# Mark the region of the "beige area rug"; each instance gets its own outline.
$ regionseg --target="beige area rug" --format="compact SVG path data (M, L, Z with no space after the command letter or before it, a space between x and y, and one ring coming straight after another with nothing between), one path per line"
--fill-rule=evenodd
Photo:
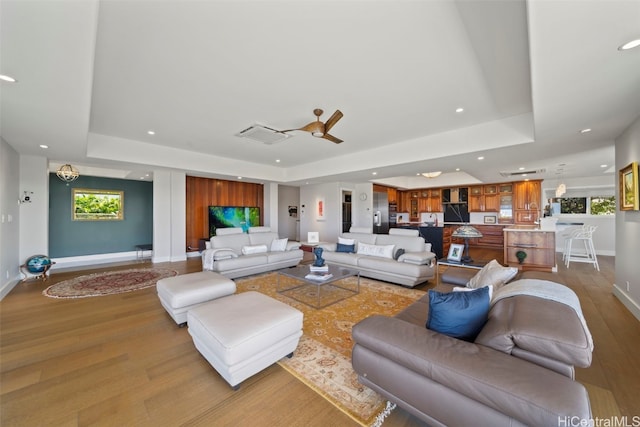
M178 275L176 270L153 268L152 269L147 268L143 269L132 269L91 274L78 277L57 283L47 288L42 292L45 296L53 298L80 298L100 296L129 292L154 286L158 280Z
M363 426L368 426L375 422L377 417L384 413L387 401L378 394L358 382L357 375L353 370L351 364L351 351L353 344L351 333L352 326L361 320L373 314L394 315L424 295L424 291L415 290L380 282L365 278L360 278L360 293L321 309L315 309L303 303L277 293L276 289L278 278L276 272L236 280L238 293L251 290L261 292L296 308L304 313L303 335L292 359L285 358L278 362L283 367ZM304 290L309 298L317 297L315 285ZM349 278L345 287L354 288L357 278ZM281 280L293 280L281 276Z

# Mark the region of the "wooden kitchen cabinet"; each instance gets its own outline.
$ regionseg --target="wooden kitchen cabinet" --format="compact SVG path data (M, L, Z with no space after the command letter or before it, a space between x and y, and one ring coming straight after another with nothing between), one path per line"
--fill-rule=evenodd
M514 183L513 193L514 215L516 224L532 224L537 221L540 215L541 187L541 182L539 179L534 181L523 181Z
M418 208L419 212L442 212L442 207L439 189L426 189L419 192L418 204Z
M500 207L500 202L496 185L487 185L483 186L476 186L470 187L469 196L469 212L498 212Z
M502 249L504 244L504 236L503 229L506 227L499 225L474 225L474 227L484 236L478 239L472 239L477 240L475 244L480 247L494 248L498 249ZM470 245L471 247L471 240Z
M387 188L388 202L389 203L397 203L399 202L398 197L398 193L397 189L393 188Z
M555 231L545 231L537 229L523 230L504 228L504 262L509 266L516 267L526 270L531 270L550 271L555 270ZM517 254L520 250L527 255L522 262L519 261Z

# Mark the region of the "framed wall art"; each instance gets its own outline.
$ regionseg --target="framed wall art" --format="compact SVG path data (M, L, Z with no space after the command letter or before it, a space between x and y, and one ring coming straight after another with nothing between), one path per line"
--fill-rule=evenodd
M638 162L633 162L619 171L619 189L620 187L619 207L621 211L630 210L638 210L640 205L639 201L638 178Z
M77 188L73 188L72 193L72 220L77 221L116 221L124 219L124 192L117 190L85 189Z

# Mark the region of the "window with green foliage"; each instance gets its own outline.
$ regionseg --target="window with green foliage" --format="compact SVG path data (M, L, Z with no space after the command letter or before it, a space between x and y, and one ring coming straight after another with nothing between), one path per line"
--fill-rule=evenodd
M606 197L602 196L596 196L590 198L590 211L591 215L611 215L615 214L616 206L615 196Z
M72 210L72 220L94 221L113 220L123 220L123 203L124 191L84 189L73 189Z

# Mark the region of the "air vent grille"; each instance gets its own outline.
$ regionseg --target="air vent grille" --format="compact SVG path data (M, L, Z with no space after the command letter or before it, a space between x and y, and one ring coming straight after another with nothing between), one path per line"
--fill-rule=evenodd
M513 172L500 172L500 175L504 177L510 177L527 175L531 175L540 173L544 173L547 169L537 169L533 170L521 170Z
M291 135L280 132L274 129L268 127L257 123L241 131L234 135L240 137L247 138L270 145L278 142L284 139L291 137Z

